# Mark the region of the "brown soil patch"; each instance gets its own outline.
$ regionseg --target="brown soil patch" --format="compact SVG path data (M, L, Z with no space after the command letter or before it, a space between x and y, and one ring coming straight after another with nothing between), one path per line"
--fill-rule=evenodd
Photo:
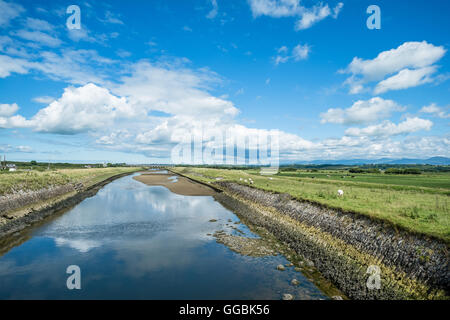
M216 193L214 190L203 185L192 181L184 177L176 175L177 179L177 182L173 182L173 180L167 178L175 176L174 174L161 174L155 173L153 174L142 174L138 176L132 178L136 180L151 186L163 186L167 188L172 192L177 194L189 196L211 196Z

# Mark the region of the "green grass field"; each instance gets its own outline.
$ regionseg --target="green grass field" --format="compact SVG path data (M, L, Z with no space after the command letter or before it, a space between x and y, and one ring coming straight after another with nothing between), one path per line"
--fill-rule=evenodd
M117 167L115 168L74 169L67 169L44 171L20 171L14 172L0 171L0 196L13 193L20 190L24 191L37 190L53 186L63 185L69 183L82 183L87 186L94 184L117 174L136 171L138 168Z
M255 183L251 186L265 190L286 193L300 200L306 200L326 205L330 207L363 214L375 219L379 219L413 232L429 235L450 242L450 173L433 173L410 176L406 175L370 174L350 174L346 176L347 172L326 171L310 172L305 171L283 172L271 178L259 175L259 170L238 170L177 167L173 170L205 182L212 182L219 177L242 184L249 184L239 180L251 177ZM345 192L343 198L337 195L337 189L341 189Z
M345 171L340 172L332 171L307 172L306 170L300 170L293 172L280 172L280 176L304 178L324 179L330 181L368 183L374 183L383 185L402 186L408 186L416 188L424 187L427 188L441 188L450 191L450 173L447 172L443 173L423 173L420 175L402 175L394 174L396 175L382 174L361 174L349 173Z

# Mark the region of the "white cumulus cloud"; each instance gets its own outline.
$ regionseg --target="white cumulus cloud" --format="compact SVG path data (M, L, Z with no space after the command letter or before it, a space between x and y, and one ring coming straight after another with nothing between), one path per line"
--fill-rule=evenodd
M32 125L25 118L20 115L15 115L15 114L19 109L18 105L15 103L11 104L0 104L0 128L22 128L29 127Z
M338 108L331 108L327 110L327 112L319 114L322 118L321 123L332 123L348 125L349 124L360 124L374 122L381 119L384 119L390 116L394 112L403 111L406 109L392 100L387 100L379 97L375 97L368 100L358 100L350 107L346 109Z
M446 51L443 46L436 46L423 41L421 42L406 42L396 48L379 53L376 58L366 60L356 57L352 61L345 70L341 70L341 73L348 73L352 75L345 81L350 87L350 93L358 93L362 91L366 83L381 81L376 88L375 91L379 93L393 90L404 89L432 81L430 75L436 71L435 63L445 55Z
M307 59L310 51L310 49L309 45L306 44L304 45L299 44L293 48L292 53L292 57L293 57L295 61Z
M0 117L0 128L8 129L9 128L23 128L32 127L33 124L22 116L20 115L13 115L15 116L7 117Z
M432 103L430 105L422 107L420 110L420 112L424 113L431 114L438 117L443 119L448 118L450 118L450 114L445 112L444 110L445 109L436 105L438 104Z
M129 108L124 97L119 98L111 94L107 89L99 87L93 84L88 84L81 87L69 87L65 89L63 94L60 98L41 110L30 120L33 124L34 130L41 132L49 132L63 134L71 134L93 130L112 125L114 118L119 117L128 117Z
M255 18L261 16L267 16L275 18L288 17L297 17L298 19L295 25L295 30L303 30L309 28L318 22L330 16L336 19L343 7L343 3L338 3L335 8L331 9L328 4L319 3L309 8L302 5L300 0L248 0L252 13Z
M200 70L192 70L182 66L157 64L153 64L147 61L142 61L131 67L131 76L127 76L120 79L120 84L114 88L114 92L122 96L127 96L130 104L135 108L148 111L152 110L177 115L183 114L199 117L210 117L227 115L232 117L238 114L239 110L235 107L231 101L215 96L209 93L209 86L221 81L220 78L214 73L204 69Z
M351 136L392 136L411 133L422 130L430 130L433 124L430 120L427 120L416 117L412 118L408 118L404 121L397 124L395 124L390 121L385 121L381 124L373 125L363 128L350 128L345 131L345 134Z
M277 51L278 53L273 59L275 65L288 62L290 60L298 61L302 60L306 60L308 58L311 48L308 44L299 44L293 48L291 54L288 54L289 49L285 46L280 47Z
M11 104L0 104L0 117L7 117L11 116L17 112L19 108L17 104L15 103Z
M413 70L408 69L404 69L399 72L393 76L386 79L378 83L375 88L374 93L379 94L386 92L390 90L399 90L418 86L427 83L433 82L431 76L436 70L436 66L427 67Z
M301 30L310 28L312 25L322 20L331 15L331 11L328 5L319 4L304 12L301 16L300 20L297 21L296 26L296 30Z

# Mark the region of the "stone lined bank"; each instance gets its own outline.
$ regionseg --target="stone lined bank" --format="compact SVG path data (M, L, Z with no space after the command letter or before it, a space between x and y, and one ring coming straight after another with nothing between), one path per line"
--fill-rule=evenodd
M0 239L6 236L22 230L64 209L69 208L77 204L83 200L94 195L104 186L114 180L135 172L126 172L108 178L91 186L85 187L80 183L76 184L71 183L63 186L50 188L32 192L19 193L4 199L0 199Z
M304 258L311 260L324 277L328 279L349 297L355 299L448 299L450 276L448 265L448 245L438 240L425 237L398 230L381 222L372 220L365 216L348 213L293 199L287 194L272 193L231 182L216 182L215 184L225 192L216 194L215 198L231 210L253 224L266 229ZM367 282L370 276L367 272L370 265L377 265L380 269L381 289L368 289Z

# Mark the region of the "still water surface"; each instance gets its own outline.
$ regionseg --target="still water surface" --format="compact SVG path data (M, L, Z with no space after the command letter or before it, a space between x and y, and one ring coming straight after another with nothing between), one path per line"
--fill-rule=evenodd
M283 293L291 293L298 299L328 299L325 295L300 273L288 267L284 272L276 270L276 265L289 263L283 256L249 257L233 252L222 244L217 243L211 234L222 229L237 236L237 232L226 225L239 221L238 217L209 196L195 197L174 194L164 187L144 185L128 176L112 182L99 191L94 197L88 198L63 214L28 232L26 241L8 251L0 257L0 299L240 299L280 299ZM78 265L81 269L81 290L68 290L66 286L66 268L70 265ZM248 237L257 237L243 224L235 225ZM301 282L297 287L290 285L294 277Z

